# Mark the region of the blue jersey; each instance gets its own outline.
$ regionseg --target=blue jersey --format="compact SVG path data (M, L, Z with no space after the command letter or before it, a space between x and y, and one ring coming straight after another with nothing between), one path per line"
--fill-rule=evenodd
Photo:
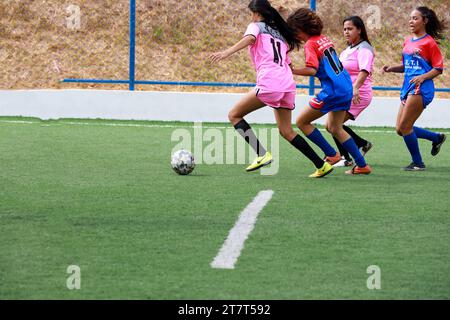
M327 37L321 35L311 37L306 43L304 47L307 67L311 67L317 70L316 77L321 81L322 91L316 97L316 101L323 103L323 105L333 107L328 111L349 110L353 94L353 86L350 76L341 63L332 43ZM319 109L316 105L312 105L313 108Z
M419 86L410 83L411 80L416 77L427 73L433 69L436 69L442 71L444 67L442 54L435 40L429 35L425 35L425 36L417 39L409 38L404 42L403 57L403 61L405 77L401 93L401 97L402 101L405 101L409 95L422 95L424 102L424 106L426 106L432 102L435 93L435 89L433 80L427 80Z

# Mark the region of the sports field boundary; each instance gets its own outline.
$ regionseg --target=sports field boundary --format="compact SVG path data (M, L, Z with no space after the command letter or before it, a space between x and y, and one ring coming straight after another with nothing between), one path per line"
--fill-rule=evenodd
M0 117L0 124L25 125L38 125L46 127L51 126L85 126L90 127L92 126L126 128L141 128L154 129L163 128L176 129L180 128L189 129L193 129L197 127L195 124L184 122L171 122L141 121L124 120L120 121L116 120L102 120L98 122L100 120L91 120L77 121L68 119L54 120L7 120L11 117ZM397 134L393 127L365 127L351 126L353 127L357 127L359 132L372 133L393 134ZM230 129L230 126L222 123L201 123L201 127L207 129L218 129L223 130ZM450 133L450 129L442 128L428 128L431 129L437 130L443 133ZM253 127L266 126L276 126L273 124L257 124ZM327 131L319 124L319 131ZM13 119L18 119L14 117Z

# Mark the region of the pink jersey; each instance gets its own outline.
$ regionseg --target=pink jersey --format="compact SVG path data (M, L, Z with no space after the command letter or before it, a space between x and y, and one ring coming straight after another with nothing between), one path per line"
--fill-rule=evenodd
M361 71L367 71L369 75L363 85L361 86L360 91L361 96L372 96L372 75L374 64L374 59L375 57L373 48L368 42L364 41L357 45L349 47L340 54L340 59L344 67L350 75L353 83L357 80L358 76Z
M252 61L257 73L257 88L272 92L289 92L296 91L296 84L293 78L292 71L290 67L291 61L287 53L289 49L285 40L280 33L263 22L249 24L244 36L250 35L255 37L256 41L253 45L249 47L249 51Z

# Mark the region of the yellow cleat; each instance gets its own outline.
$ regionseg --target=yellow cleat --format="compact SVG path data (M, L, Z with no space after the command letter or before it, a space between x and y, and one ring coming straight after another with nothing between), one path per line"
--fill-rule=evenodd
M247 167L246 171L249 172L255 171L259 169L272 163L273 162L273 158L270 152L266 152L266 154L262 157L257 157L253 163L248 167Z
M327 162L326 161L324 165L321 169L317 169L316 172L309 176L311 178L322 178L331 173L333 170L334 169L332 165Z

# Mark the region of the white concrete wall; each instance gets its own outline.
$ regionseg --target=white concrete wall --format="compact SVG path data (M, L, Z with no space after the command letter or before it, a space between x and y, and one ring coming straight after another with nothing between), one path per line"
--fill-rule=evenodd
M88 119L151 120L169 121L227 122L227 114L231 107L241 98L243 94L207 93L146 92L81 90L32 90L0 91L0 116L13 116L36 117L42 119L77 118ZM375 98L371 105L354 124L360 126L395 126L396 117L400 102L398 98ZM450 100L444 99L436 99L429 107L418 121L418 125L425 127L442 128L450 128ZM255 112L247 118L250 123L275 123L272 109L267 107ZM297 96L297 109L294 113L294 118L298 113L309 101L309 96ZM322 123L326 119L322 119L317 122Z

